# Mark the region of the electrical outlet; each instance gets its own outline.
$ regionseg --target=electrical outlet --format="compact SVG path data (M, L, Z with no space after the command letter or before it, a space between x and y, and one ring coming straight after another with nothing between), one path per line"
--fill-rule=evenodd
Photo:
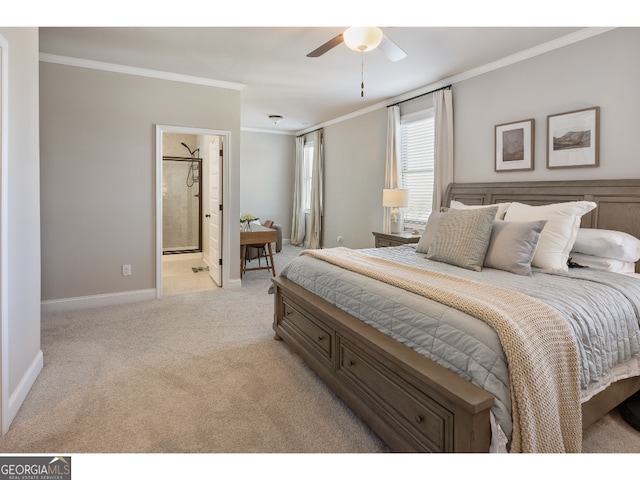
M130 276L131 274L131 265L122 265L122 275L125 276Z

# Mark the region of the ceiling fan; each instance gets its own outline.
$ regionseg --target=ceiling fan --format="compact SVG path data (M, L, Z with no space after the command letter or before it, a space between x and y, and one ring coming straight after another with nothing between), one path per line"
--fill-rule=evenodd
M377 27L350 27L308 54L307 57L318 57L324 54L336 46L343 42L351 49L356 51L363 52L372 50L378 47L393 63L407 57L406 53Z

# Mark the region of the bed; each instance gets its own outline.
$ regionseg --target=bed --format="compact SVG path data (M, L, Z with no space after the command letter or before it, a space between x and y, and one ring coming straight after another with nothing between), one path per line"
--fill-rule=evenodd
M497 355L495 362L517 368L510 348L495 348L497 330L446 303L450 295L446 290L443 298L424 298L411 290L418 282L398 286L307 254L273 280L275 298L274 327L276 339L285 341L394 451L413 452L568 451L580 450L579 440L567 449L552 444L547 451L528 446L521 447L520 437L528 437L530 424L523 421L528 407L510 405L510 392L518 382L505 381L500 368L477 366L478 348ZM560 375L549 392L564 392L566 385L580 384L559 404L566 409L559 417L573 417L567 429L574 436L640 389L638 313L640 309L640 280L628 271L629 261L624 274L577 269L553 273L544 268L533 268L533 275L520 275L494 268L480 268L492 284L486 296L497 298L516 285L525 292L523 299L537 297L535 305L572 318L574 310L585 310L594 321L608 322L609 317L622 317L623 340L613 340L617 353L608 352L604 361L586 356L582 342L567 341L572 335L558 336L566 349L579 342L577 352L566 355L594 372L570 372L570 381ZM581 232L614 231L640 238L640 180L604 180L600 181L452 184L446 191L443 206L458 202L470 217L486 219L504 204L527 213L533 207L574 204L593 205L578 216ZM384 262L390 277L395 268L441 268L436 285L455 276L474 283L479 272L441 261L437 256L430 258L408 246L365 250L355 253ZM436 341L422 324L437 318L436 330L445 332ZM568 327L576 338L583 336L591 343L587 333L579 333L581 318ZM467 354L466 366L448 365L448 359ZM475 283L467 287L451 287L458 293L474 290ZM554 315L542 309L535 322ZM600 289L612 298L600 302ZM407 331L418 332L419 341L408 336ZM480 328L466 333L467 337L459 337L466 328ZM575 283L576 292L562 290ZM624 313L616 311L624 298ZM576 302L591 301L589 309ZM571 298L570 306L565 306L562 298ZM400 279L407 271L398 270ZM438 290L427 285L423 290Z

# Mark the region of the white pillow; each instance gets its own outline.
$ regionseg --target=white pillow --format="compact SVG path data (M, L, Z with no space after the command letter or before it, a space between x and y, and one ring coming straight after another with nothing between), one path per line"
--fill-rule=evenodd
M459 210L466 209L471 209L486 208L494 205L466 205L461 202L455 200L451 200L450 204L450 208ZM497 203L498 209L496 216L496 220L500 220L504 219L505 214L508 208L511 204L509 201L504 203Z
M567 263L570 252L574 244L582 216L596 208L597 204L593 202L583 201L575 201L548 205L534 206L514 202L508 207L504 221L525 221L548 220L541 234L532 262L532 266L544 269L568 271Z
M429 245L430 247L434 235L437 229L441 212L431 212L428 218L426 226L424 231L416 247L416 251L419 253L428 253Z
M571 260L579 265L605 271L620 273L635 273L635 262L630 262L617 259L589 255L573 252L570 253Z
M640 240L633 236L624 232L600 229L584 229L582 228L578 230L576 240L573 247L573 251L584 254L609 258L616 259L628 262L637 262L640 258Z

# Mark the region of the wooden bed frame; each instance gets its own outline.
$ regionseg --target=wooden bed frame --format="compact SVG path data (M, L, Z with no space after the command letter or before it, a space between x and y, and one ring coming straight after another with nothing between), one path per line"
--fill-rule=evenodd
M275 293L274 325L275 338L286 342L395 452L488 452L491 438L489 411L495 400L492 395L290 281L277 276L273 281ZM599 180L592 181L451 184L445 194L443 205L449 205L450 200L457 200L469 205L483 205L514 201L535 205L580 200L595 201L599 207L583 217L582 227L624 231L640 238L640 180ZM640 389L640 376L615 383L583 404L583 430Z

